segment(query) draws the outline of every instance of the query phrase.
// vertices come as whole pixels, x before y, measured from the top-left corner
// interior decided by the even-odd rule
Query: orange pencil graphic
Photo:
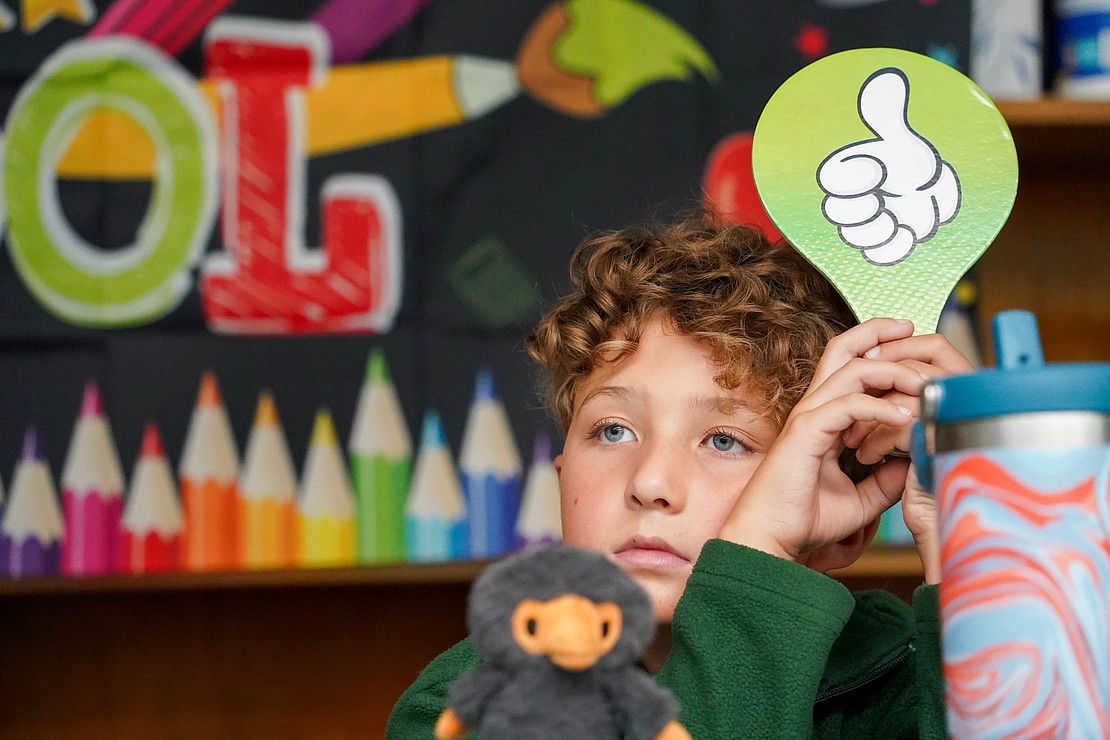
[[[198,571],[232,569],[237,563],[238,524],[236,520],[237,508],[237,478],[239,459],[229,419],[221,398],[214,373],[206,372],[202,377],[197,400],[186,436],[179,468],[180,485],[185,518],[183,564],[186,570]]]
[[[260,396],[252,429],[247,444],[239,482],[239,536],[240,564],[246,568],[275,568],[290,567],[295,564],[296,526],[296,508],[295,504],[296,476],[292,460],[272,395],[264,391]]]

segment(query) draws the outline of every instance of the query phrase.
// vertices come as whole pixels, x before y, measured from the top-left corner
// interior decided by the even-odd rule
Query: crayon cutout
[[[307,567],[329,567],[353,565],[356,561],[356,519],[355,496],[337,439],[331,415],[326,409],[317,413],[305,463],[298,500],[298,562]]]
[[[501,555],[511,550],[521,494],[523,465],[513,437],[505,409],[497,394],[492,374],[488,369],[482,369],[477,375],[474,394],[463,435],[459,460],[459,471],[467,506],[470,554],[478,559]]]
[[[15,578],[42,576],[59,573],[61,564],[61,542],[64,535],[64,524],[53,479],[48,465],[39,447],[37,432],[32,426],[25,431],[21,458],[17,461],[0,526],[0,565],[3,575]]]
[[[518,548],[543,544],[559,544],[562,540],[559,478],[552,459],[550,437],[545,434],[538,434],[534,442],[533,459],[525,481],[519,515],[517,519],[514,544]]]
[[[206,372],[202,377],[197,399],[187,430],[178,472],[184,513],[183,552],[183,568],[192,571],[226,570],[236,567],[238,558],[237,485],[239,458],[229,418],[221,397],[214,372]]]
[[[437,413],[429,411],[424,418],[419,451],[416,459],[411,486],[406,505],[406,552],[410,560],[424,562],[444,561],[464,558],[468,555],[466,505],[458,475],[449,450],[441,421]]]
[[[123,473],[96,382],[91,381],[86,384],[80,411],[67,453],[61,478],[65,533],[62,543],[61,572],[71,575],[103,574],[118,571],[119,535],[122,511]]]
[[[381,350],[375,350],[369,357],[348,444],[351,471],[357,504],[359,560],[367,563],[405,560],[405,500],[411,484],[412,462],[412,441]]]
[[[297,483],[293,462],[271,393],[264,391],[260,396],[253,425],[247,442],[239,483],[239,511],[237,516],[239,529],[240,566],[251,569],[291,567],[295,564],[296,532],[295,494]]]
[[[157,425],[149,422],[144,430],[140,451],[132,476],[130,487],[122,518],[121,547],[121,567],[124,572],[136,574],[176,571],[180,568],[184,519],[171,469],[166,459],[162,442]]]

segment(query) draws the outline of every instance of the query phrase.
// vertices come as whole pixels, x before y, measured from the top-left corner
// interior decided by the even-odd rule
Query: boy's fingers
[[[835,371],[819,386],[813,386],[797,407],[804,409],[827,403],[840,396],[852,393],[868,393],[874,396],[881,396],[892,390],[911,396],[918,396],[929,376],[905,364],[854,358]]]
[[[895,339],[877,345],[869,357],[893,362],[916,361],[933,366],[939,370],[939,374],[952,374],[969,372],[974,369],[970,362],[945,338],[938,334],[928,334]]]
[[[879,466],[874,473],[859,484],[857,490],[868,505],[877,514],[885,510],[901,499],[905,486],[910,467],[910,460],[902,458],[893,458]]]
[[[910,337],[913,331],[913,325],[911,321],[883,318],[873,318],[849,329],[829,342],[820,360],[810,385],[811,390],[819,386],[832,374],[852,359],[863,357],[867,352],[885,342],[891,342]]]
[[[911,430],[909,426],[893,427],[880,425],[866,437],[862,441],[858,446],[856,454],[857,459],[864,465],[872,465],[882,460],[896,451],[907,452],[910,446]]]
[[[912,411],[898,406],[894,403],[859,392],[840,396],[828,402],[794,414],[788,420],[778,443],[790,445],[793,453],[817,457],[825,454],[832,448],[841,444],[840,438],[844,430],[857,422],[872,422],[898,427],[908,424],[912,419]]]
[[[844,432],[843,441],[845,446],[854,449],[859,449],[865,439],[880,426],[874,422],[857,422]],[[902,407],[910,409],[912,415],[915,419],[920,417],[920,400],[918,396],[902,393],[898,391],[889,391],[879,396],[881,398]]]

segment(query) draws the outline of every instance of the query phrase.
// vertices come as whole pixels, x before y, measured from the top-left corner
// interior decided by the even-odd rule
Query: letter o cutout
[[[30,292],[58,318],[74,324],[106,328],[148,323],[173,309],[193,285],[190,272],[201,255],[211,230],[217,204],[216,138],[214,116],[191,78],[173,61],[151,47],[131,39],[113,38],[75,41],[60,48],[22,88],[9,113],[3,179],[8,215],[8,240],[14,263]],[[57,164],[89,115],[103,107],[118,110],[136,121],[149,135],[156,153],[155,174],[150,204],[132,244],[113,254],[98,249],[75,232],[62,211],[56,181]]]

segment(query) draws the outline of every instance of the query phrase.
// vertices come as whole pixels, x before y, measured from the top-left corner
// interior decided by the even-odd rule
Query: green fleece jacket
[[[696,740],[731,740],[735,738],[946,738],[936,587],[922,586],[915,591],[912,608],[886,591],[867,591],[854,595],[834,579],[787,561],[728,542],[713,540],[705,545],[677,607],[672,628],[673,646],[655,681],[671,690],[681,706],[680,720]],[[445,704],[448,685],[481,661],[468,639],[436,658],[400,698],[389,719],[387,740],[427,740]]]

